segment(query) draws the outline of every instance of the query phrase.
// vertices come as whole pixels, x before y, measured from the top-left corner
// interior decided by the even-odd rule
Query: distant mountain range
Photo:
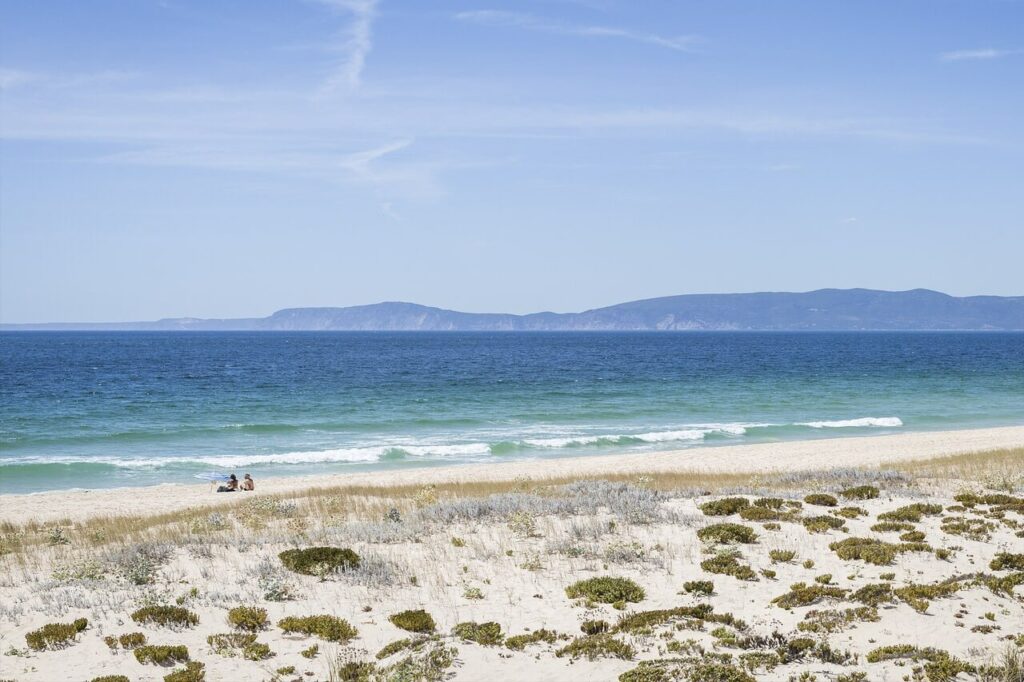
[[[979,296],[955,297],[925,289],[897,292],[860,289],[824,289],[802,293],[692,294],[641,300],[575,313],[544,312],[524,315],[460,312],[410,303],[394,302],[339,308],[289,308],[263,318],[217,319],[179,318],[148,322],[96,323],[2,324],[1,330],[190,331],[690,331],[713,330],[742,331],[910,331],[968,330],[975,331],[1024,331],[1024,297]]]

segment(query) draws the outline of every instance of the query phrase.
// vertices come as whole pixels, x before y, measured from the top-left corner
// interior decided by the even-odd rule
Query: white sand
[[[443,482],[558,477],[619,473],[700,472],[715,473],[792,471],[848,467],[870,467],[889,462],[921,459],[968,452],[1024,446],[1024,425],[983,429],[912,433],[714,447],[698,447],[677,451],[519,461],[403,470],[398,472],[345,473],[258,480],[258,492],[286,493],[315,486],[360,485],[386,486],[435,484]],[[27,521],[81,520],[98,516],[148,515],[213,504],[231,504],[244,498],[243,494],[212,494],[209,484],[175,485],[149,487],[62,491],[23,495],[0,495],[0,521],[23,523]]]

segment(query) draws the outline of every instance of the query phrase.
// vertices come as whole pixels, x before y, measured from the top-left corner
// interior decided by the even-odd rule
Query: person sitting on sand
[[[225,485],[222,485],[218,487],[216,492],[233,492],[238,490],[238,481],[235,475],[231,474]]]
[[[255,488],[254,481],[249,473],[244,475],[244,479],[241,485],[241,490],[246,491],[254,491]]]

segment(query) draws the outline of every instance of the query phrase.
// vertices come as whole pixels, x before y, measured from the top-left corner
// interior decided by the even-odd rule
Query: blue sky
[[[811,289],[823,287],[935,288],[959,295],[1024,293],[1024,3],[1013,0],[572,1],[214,0],[0,2],[0,319],[6,322],[111,320],[264,315],[282,307],[407,300],[471,311],[579,310],[632,299],[681,293]]]

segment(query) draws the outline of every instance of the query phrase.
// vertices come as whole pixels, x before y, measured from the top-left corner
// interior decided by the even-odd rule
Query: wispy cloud
[[[1023,50],[1012,50],[988,48],[982,48],[980,49],[973,49],[957,50],[943,53],[939,57],[940,61],[949,62],[976,60],[990,60],[1002,58],[1016,54],[1020,54]]]
[[[343,58],[324,82],[319,92],[320,95],[327,95],[340,90],[353,90],[359,87],[367,56],[372,48],[372,27],[378,0],[317,0],[318,2],[331,8],[351,15],[351,22],[342,34],[340,42],[332,48],[343,54]]]
[[[26,83],[29,83],[38,78],[36,74],[16,69],[8,68],[0,68],[0,89],[10,89]]]
[[[472,10],[455,14],[456,20],[484,25],[514,27],[541,32],[588,37],[624,39],[653,45],[677,51],[692,51],[699,40],[696,36],[689,35],[675,36],[665,36],[615,27],[567,24],[543,19],[530,14],[498,10]]]

